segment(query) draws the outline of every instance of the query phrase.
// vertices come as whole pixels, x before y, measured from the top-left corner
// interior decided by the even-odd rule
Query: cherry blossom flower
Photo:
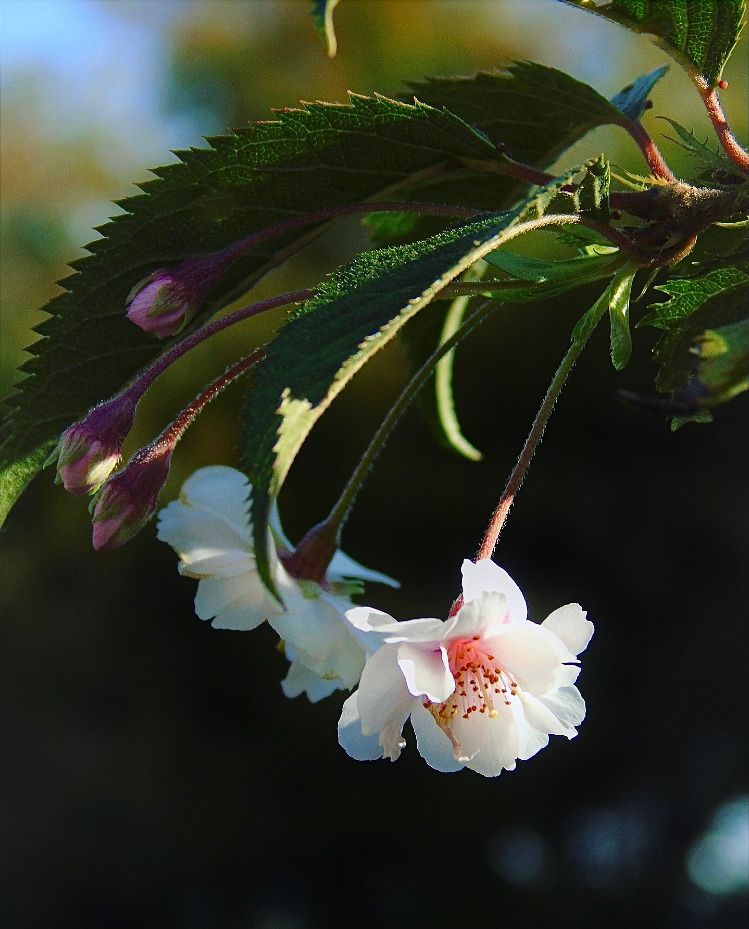
[[[573,738],[585,715],[585,704],[575,684],[578,674],[577,657],[589,643],[594,629],[577,603],[558,608],[541,625],[528,620],[526,603],[520,590],[505,570],[488,560],[463,563],[463,606],[448,621],[428,618],[397,622],[382,612],[361,606],[347,611],[347,617],[372,656],[368,658],[357,690],[345,701],[339,725],[339,741],[350,756],[358,760],[397,759],[405,743],[401,730],[409,717],[416,736],[418,750],[430,766],[440,771],[454,771],[467,767],[485,776],[498,776],[503,769],[514,770],[517,760],[527,760],[548,744],[550,734]]]
[[[269,553],[273,579],[283,601],[282,607],[264,586],[256,567],[248,509],[252,488],[244,474],[226,466],[212,466],[197,470],[183,485],[179,499],[169,504],[159,515],[158,537],[172,546],[180,556],[179,573],[199,579],[195,603],[196,614],[217,629],[252,630],[267,620],[283,641],[285,654],[292,664],[281,688],[289,698],[305,693],[314,702],[341,688],[351,689],[357,683],[365,661],[365,650],[352,626],[345,619],[345,611],[352,606],[351,595],[361,590],[363,581],[377,581],[396,586],[396,582],[382,574],[367,569],[338,550],[333,556],[323,584],[292,576],[283,564],[294,548],[284,534],[275,507],[271,521],[273,544]]]

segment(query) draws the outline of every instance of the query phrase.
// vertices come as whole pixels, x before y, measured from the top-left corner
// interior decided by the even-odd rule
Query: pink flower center
[[[468,721],[473,713],[488,714],[488,718],[496,718],[498,714],[495,704],[498,700],[510,705],[510,697],[515,696],[518,685],[509,674],[501,669],[494,655],[489,652],[487,644],[479,636],[452,640],[447,646],[447,653],[450,670],[455,680],[455,690],[447,700],[436,705],[425,699],[423,706],[430,710],[441,729],[446,729],[457,716]]]

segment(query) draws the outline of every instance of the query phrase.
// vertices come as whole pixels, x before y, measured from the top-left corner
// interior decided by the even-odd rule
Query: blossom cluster
[[[305,694],[313,703],[339,690],[353,691],[344,702],[338,729],[340,745],[356,760],[397,759],[405,745],[403,728],[410,721],[419,751],[428,764],[439,771],[455,771],[465,767],[492,777],[535,755],[555,734],[573,738],[585,715],[585,704],[575,684],[579,673],[578,657],[592,637],[593,627],[578,604],[563,605],[540,624],[528,620],[524,596],[507,572],[488,559],[462,563],[463,593],[460,608],[446,619],[422,618],[400,621],[378,610],[351,602],[367,581],[399,586],[393,579],[364,567],[336,550],[321,581],[294,576],[293,544],[284,536],[277,510],[272,514],[271,573],[282,603],[267,591],[257,571],[248,512],[252,489],[245,475],[229,467],[215,466],[198,470],[185,483],[179,497],[159,513],[158,536],[178,552],[180,573],[199,580],[195,603],[196,614],[219,629],[252,630],[267,621],[281,639],[290,666],[281,687],[288,698]]]

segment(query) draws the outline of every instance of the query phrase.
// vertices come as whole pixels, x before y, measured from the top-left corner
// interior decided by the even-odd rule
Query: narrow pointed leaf
[[[632,350],[632,343],[629,320],[629,305],[631,292],[635,271],[625,277],[616,293],[616,299],[611,301],[609,308],[611,357],[613,365],[616,370],[622,370],[629,362]]]
[[[409,319],[438,297],[446,285],[503,242],[536,223],[566,182],[581,171],[577,169],[538,191],[514,209],[453,228],[421,242],[365,253],[338,271],[314,298],[301,306],[269,346],[264,360],[255,371],[244,413],[245,459],[253,486],[252,517],[259,571],[268,588],[274,590],[267,559],[267,528],[272,498],[278,494],[292,463],[312,427],[351,378],[374,354],[392,339]]]

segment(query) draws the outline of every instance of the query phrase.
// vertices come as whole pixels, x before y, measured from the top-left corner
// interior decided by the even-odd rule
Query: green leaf
[[[48,442],[31,451],[28,455],[15,461],[0,465],[0,525],[1,527],[13,505],[23,492],[29,483],[43,466],[54,446],[55,442]]]
[[[433,173],[462,160],[488,162],[499,157],[490,142],[456,116],[421,104],[410,105],[382,97],[352,97],[349,105],[317,103],[278,112],[274,120],[252,124],[230,135],[211,139],[212,148],[178,152],[181,163],[154,170],[157,178],[142,185],[143,194],[119,202],[125,212],[100,229],[103,237],[87,246],[90,254],[75,263],[75,273],[62,283],[66,290],[46,306],[50,316],[36,330],[43,337],[30,348],[33,357],[21,367],[28,374],[9,401],[0,454],[0,468],[25,459],[41,444],[49,442],[96,403],[112,395],[162,349],[159,343],[124,318],[125,301],[130,289],[156,269],[172,266],[187,258],[217,251],[277,222],[333,206],[366,200],[423,173]],[[239,294],[324,226],[307,226],[256,246],[235,263],[204,308],[203,317]]]
[[[706,298],[660,339],[654,353],[655,359],[661,366],[656,379],[656,387],[663,393],[677,393],[677,398],[685,407],[685,413],[722,402],[730,395],[730,383],[721,387],[719,382],[723,374],[723,365],[716,363],[715,374],[711,373],[711,364],[707,366],[707,382],[702,381],[703,374],[698,371],[701,349],[695,350],[706,337],[708,345],[713,344],[706,334],[710,330],[718,330],[744,320],[749,299],[749,282],[745,277],[743,282],[723,289]],[[730,365],[734,364],[735,354],[730,345],[725,353],[730,357],[724,360]]]
[[[611,358],[615,370],[622,370],[629,362],[632,350],[632,343],[629,322],[629,305],[633,280],[636,270],[632,270],[622,281],[609,305]]]
[[[244,414],[245,460],[253,486],[252,513],[258,569],[267,587],[275,593],[267,559],[267,528],[272,498],[278,494],[293,461],[312,427],[358,370],[400,331],[407,321],[439,296],[445,286],[505,241],[536,225],[563,185],[580,172],[578,168],[538,191],[512,210],[461,225],[420,242],[364,253],[335,273],[314,298],[298,308],[269,347],[265,359],[256,367]]]
[[[638,327],[647,325],[664,330],[672,330],[714,295],[749,281],[749,274],[746,267],[738,266],[730,266],[711,271],[698,278],[674,278],[654,288],[670,296],[669,300],[652,305],[647,313],[637,323]]]
[[[572,334],[573,343],[585,343],[590,336],[605,312],[609,312],[612,319],[612,360],[614,360],[613,350],[614,346],[613,321],[614,315],[626,316],[631,290],[633,277],[639,269],[628,262],[618,270],[611,282],[601,296],[593,305],[580,319],[574,328]]]
[[[738,176],[738,172],[732,162],[727,158],[723,152],[714,149],[704,142],[700,142],[694,134],[693,130],[688,130],[676,121],[666,116],[659,117],[670,124],[678,136],[678,140],[673,140],[692,155],[707,168],[728,171]]]
[[[316,28],[326,43],[328,55],[331,59],[335,57],[337,50],[337,42],[333,19],[333,13],[340,0],[312,0],[313,9],[312,13]]]
[[[588,0],[562,0],[570,4],[608,18],[636,32],[651,34],[654,41],[692,75],[701,74],[711,86],[715,84],[740,35],[746,10],[746,0],[615,0],[597,8]]]
[[[473,461],[480,461],[483,457],[481,452],[466,439],[462,432],[455,405],[453,390],[453,377],[455,354],[454,348],[440,360],[435,369],[434,380],[435,405],[439,427],[448,447],[467,459]],[[460,328],[471,300],[471,296],[461,296],[454,299],[448,308],[441,331],[438,345],[445,344]]]
[[[610,216],[609,199],[611,177],[610,164],[603,154],[592,162],[576,192],[576,202],[581,213],[604,222],[608,222]]]
[[[706,394],[702,397],[702,405],[712,406],[726,401],[749,388],[749,317],[736,323],[705,331],[698,339],[692,351],[698,356],[697,381]],[[749,294],[749,288],[744,288],[745,294]]]
[[[484,257],[486,262],[520,280],[515,288],[511,282],[502,282],[503,289],[492,290],[490,281],[484,281],[487,294],[491,293],[494,298],[506,302],[524,302],[550,298],[571,289],[611,276],[622,263],[621,255],[616,251],[601,255],[594,254],[568,259],[550,260],[515,254],[504,249],[500,249]],[[544,286],[523,286],[522,281]]]
[[[663,66],[639,77],[612,98],[611,103],[619,109],[624,115],[633,120],[639,120],[646,109],[649,96],[654,86],[668,72],[668,66]]]
[[[532,62],[520,61],[511,64],[507,70],[489,72],[479,71],[473,77],[431,78],[408,84],[418,99],[435,107],[443,107],[456,114],[484,133],[491,142],[504,145],[514,159],[540,167],[550,164],[559,154],[593,128],[606,124],[622,122],[622,114],[619,109],[590,86],[556,69]]]
[[[672,416],[670,428],[673,433],[688,423],[703,424],[707,424],[713,421],[712,413],[708,410],[703,410],[695,413]]]

